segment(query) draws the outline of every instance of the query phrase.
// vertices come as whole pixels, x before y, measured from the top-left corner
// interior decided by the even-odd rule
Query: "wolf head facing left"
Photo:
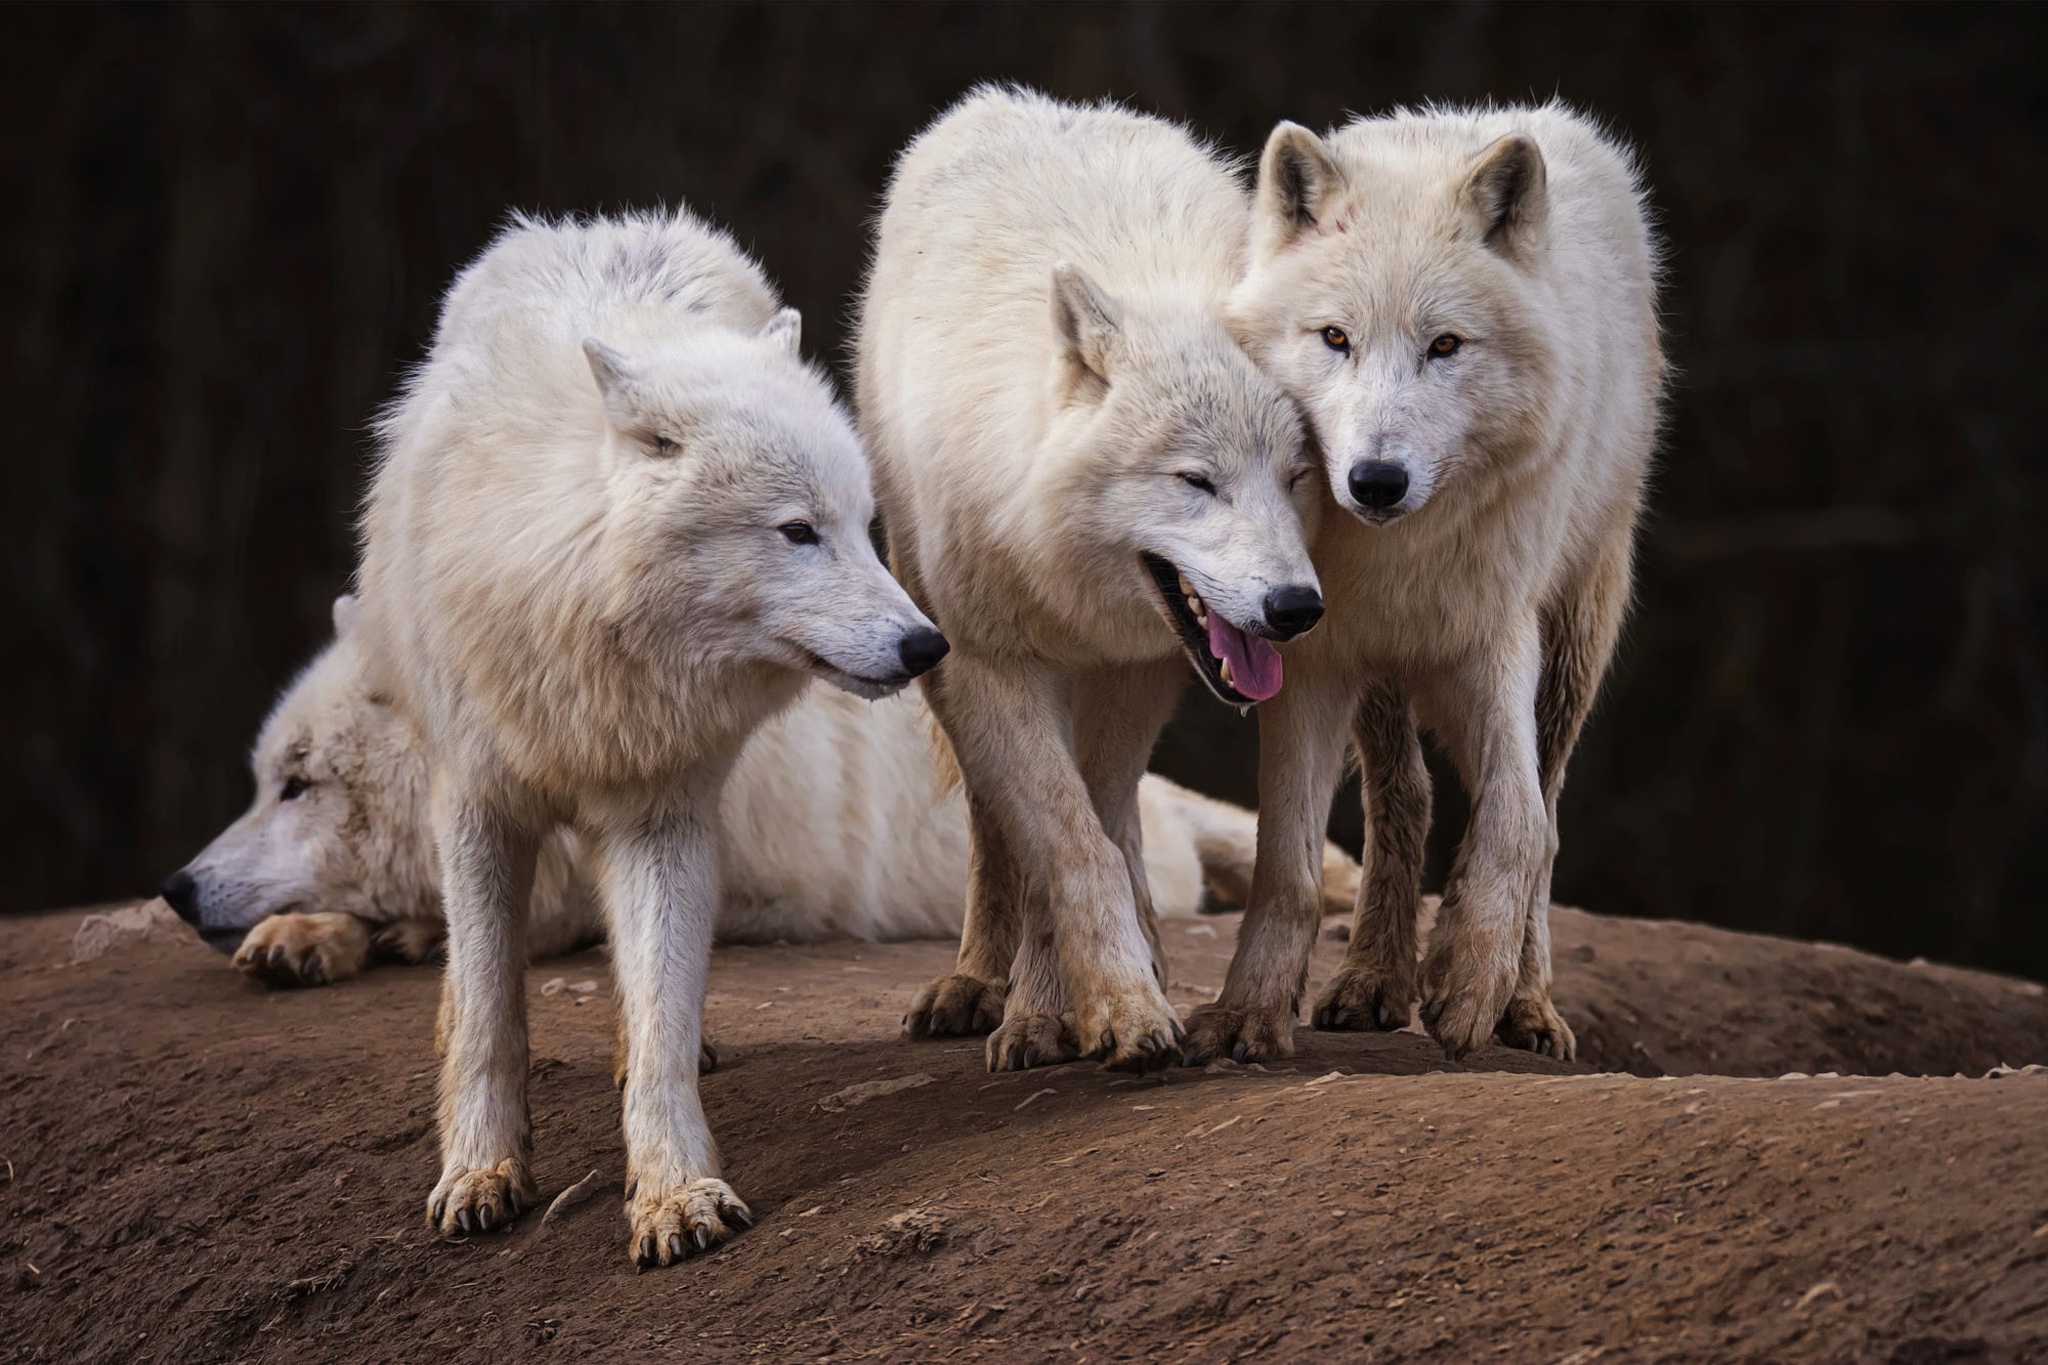
[[[622,601],[613,619],[632,623],[646,648],[717,660],[757,659],[809,673],[870,700],[896,691],[944,657],[947,644],[881,564],[868,534],[875,506],[864,452],[823,378],[800,361],[796,310],[783,308],[757,337],[739,340],[724,332],[657,341],[626,353],[592,337],[583,346],[605,407],[605,474],[611,482],[611,565]]]
[[[1289,401],[1231,339],[1205,302],[1113,299],[1072,264],[1060,264],[1052,281],[1052,319],[1057,347],[1056,398],[1048,443],[1062,453],[1057,467],[1070,484],[1055,502],[1076,532],[1167,620],[1207,687],[1236,705],[1265,699],[1280,689],[1280,662],[1271,642],[1288,640],[1312,627],[1323,613],[1318,581],[1306,549],[1304,523],[1312,525],[1318,503],[1298,417]]]
[[[1547,164],[1535,140],[1520,132],[1469,143],[1417,137],[1379,120],[1354,125],[1325,140],[1290,122],[1276,127],[1262,154],[1255,199],[1250,270],[1229,303],[1230,324],[1265,369],[1302,405],[1321,444],[1330,491],[1341,507],[1370,524],[1382,525],[1417,512],[1470,465],[1514,452],[1542,411],[1554,349],[1544,331],[1540,264],[1546,249]]]
[[[248,929],[267,916],[294,911],[337,911],[376,921],[438,914],[439,895],[434,852],[426,818],[427,770],[412,726],[366,684],[353,631],[354,600],[345,596],[334,603],[336,640],[295,679],[265,722],[249,760],[257,789],[248,810],[162,885],[163,898],[211,944],[231,951]]]

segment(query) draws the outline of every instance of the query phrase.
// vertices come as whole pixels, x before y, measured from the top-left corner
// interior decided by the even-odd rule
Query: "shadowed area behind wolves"
[[[1579,1032],[1585,1064],[1562,1064],[1493,1047],[1452,1065],[1420,1034],[1301,1034],[1293,1062],[1132,1079],[1085,1064],[990,1077],[977,1040],[904,1043],[897,1022],[914,986],[952,963],[951,943],[721,949],[713,967],[707,1026],[724,1062],[703,1088],[730,1177],[761,1221],[716,1255],[640,1276],[626,1260],[609,978],[601,952],[536,965],[529,975],[537,1172],[545,1203],[595,1172],[594,1196],[523,1216],[509,1234],[442,1240],[421,1219],[434,1170],[433,968],[380,969],[333,989],[266,993],[192,942],[147,942],[68,966],[77,912],[0,923],[0,1358],[8,1361],[659,1358],[1679,1361],[2025,1361],[2048,1359],[2048,1072],[2002,1068],[2048,1061],[2048,1001],[2039,985],[1976,972],[1887,962],[1852,950],[1558,910],[1558,1003]],[[1180,1005],[1213,995],[1234,942],[1235,916],[1164,921]],[[1312,992],[1342,955],[1332,929],[1318,946]]]

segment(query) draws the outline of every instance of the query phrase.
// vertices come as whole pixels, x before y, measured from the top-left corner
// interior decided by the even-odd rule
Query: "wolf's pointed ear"
[[[1061,342],[1071,381],[1076,381],[1092,394],[1099,395],[1109,381],[1112,355],[1120,336],[1117,305],[1081,269],[1063,260],[1054,266],[1051,296],[1054,327]]]
[[[341,594],[333,600],[331,616],[336,639],[346,638],[352,630],[357,617],[359,604],[357,598],[351,594]]]
[[[634,367],[630,358],[593,337],[586,337],[581,345],[600,392],[609,399],[622,386],[634,377]]]
[[[1543,155],[1534,140],[1523,134],[1510,134],[1497,140],[1481,154],[1462,188],[1463,201],[1486,245],[1502,256],[1519,261],[1525,257],[1544,218],[1547,204],[1547,173]]]
[[[1343,184],[1342,174],[1324,142],[1309,129],[1284,120],[1274,127],[1261,156],[1254,205],[1254,252],[1259,259],[1271,258],[1323,222]]]
[[[791,356],[800,356],[800,348],[802,319],[799,311],[791,307],[784,307],[776,312],[763,329],[762,337],[780,343]]]

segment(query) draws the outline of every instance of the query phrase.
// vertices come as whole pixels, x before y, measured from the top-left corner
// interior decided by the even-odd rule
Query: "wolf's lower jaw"
[[[1197,675],[1217,698],[1230,705],[1242,709],[1256,704],[1254,700],[1239,692],[1222,674],[1223,663],[1210,652],[1208,632],[1180,585],[1182,575],[1177,568],[1164,558],[1148,552],[1141,552],[1141,560],[1157,587],[1165,609],[1165,615]]]
[[[815,655],[809,655],[808,670],[813,676],[845,691],[869,701],[881,700],[902,691],[909,681],[909,677],[899,677],[887,680],[878,680],[849,673],[832,665]]]

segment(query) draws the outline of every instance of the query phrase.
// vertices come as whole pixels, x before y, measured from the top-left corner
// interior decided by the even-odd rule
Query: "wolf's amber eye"
[[[814,525],[805,521],[798,520],[783,524],[778,529],[789,542],[796,545],[814,545],[819,543],[819,537]]]
[[[1320,335],[1326,346],[1341,353],[1349,354],[1351,346],[1347,331],[1339,327],[1330,326],[1323,328]]]
[[[1431,342],[1428,353],[1431,358],[1444,358],[1455,354],[1460,348],[1462,344],[1461,338],[1453,334],[1446,333],[1438,336]]]
[[[283,785],[280,794],[280,800],[285,801],[295,800],[305,793],[311,785],[304,777],[294,776],[287,779]]]

